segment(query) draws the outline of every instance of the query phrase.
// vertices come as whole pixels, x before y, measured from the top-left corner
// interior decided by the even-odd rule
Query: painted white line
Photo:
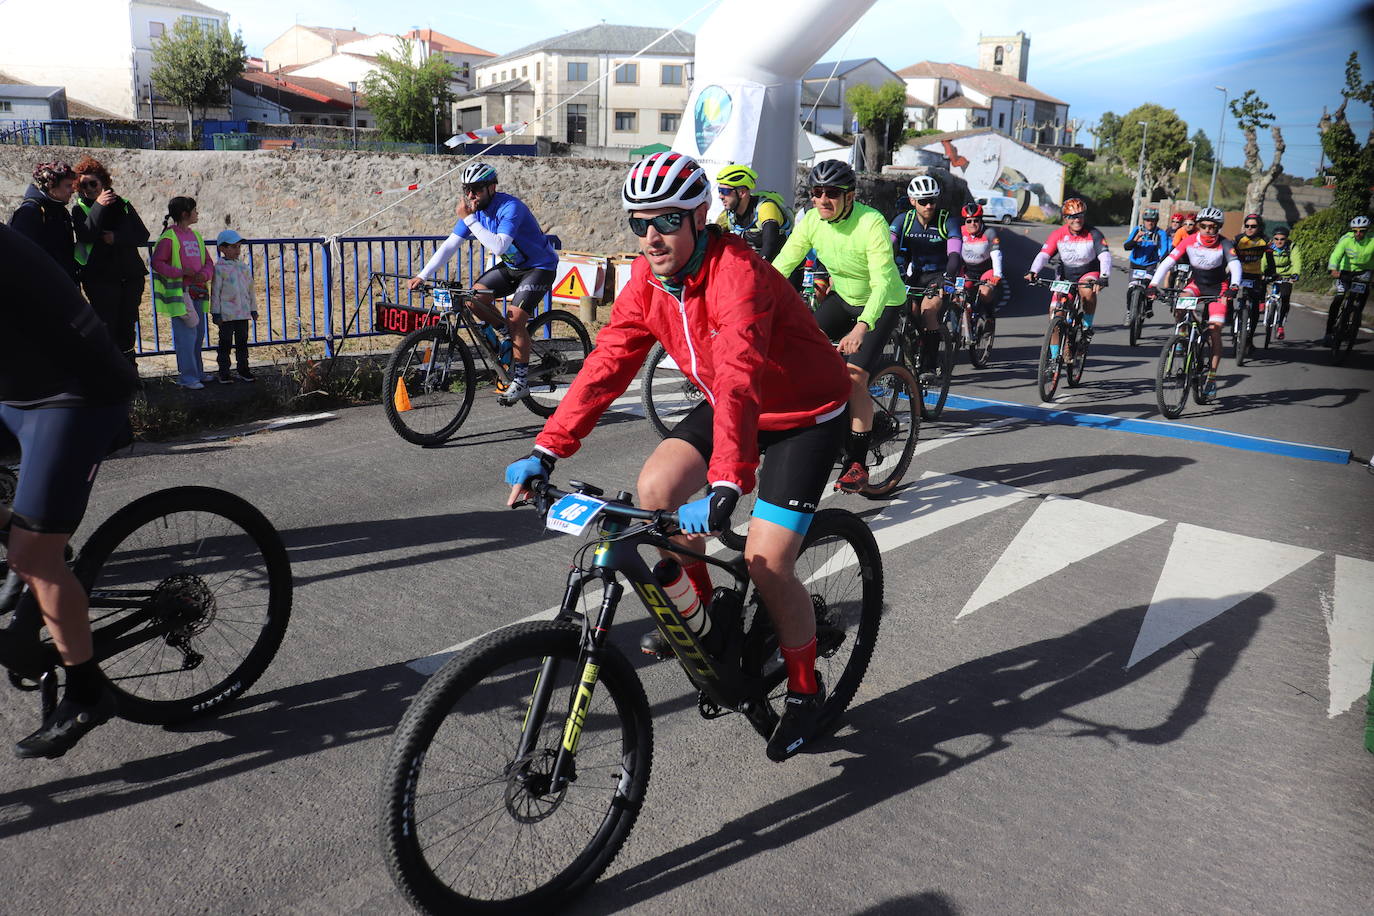
[[[999,428],[1029,422],[1022,418],[1010,417],[991,421],[963,429],[954,431],[933,439],[920,439],[914,451],[914,456],[920,456],[944,445],[993,431]]]
[[[1161,524],[1165,520],[1057,495],[1049,495],[1026,522],[956,617],[963,617],[1094,554],[1098,553]]]
[[[927,471],[916,484],[905,489],[869,522],[881,551],[887,551],[1037,495],[1030,491],[998,484]]]
[[[1131,666],[1196,628],[1290,574],[1319,555],[1318,551],[1181,523],[1176,528],[1170,550],[1126,668]]]
[[[1346,711],[1370,689],[1370,673],[1374,663],[1374,562],[1336,555],[1334,593],[1330,605],[1324,608],[1330,647],[1328,674],[1329,699],[1328,716],[1334,717]]]

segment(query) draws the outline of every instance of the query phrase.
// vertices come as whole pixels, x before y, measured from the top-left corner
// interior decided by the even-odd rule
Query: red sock
[[[781,647],[781,651],[786,667],[788,678],[788,691],[800,694],[814,694],[819,690],[815,675],[815,665],[817,642],[814,636],[806,644],[796,647]]]
[[[708,565],[703,561],[696,561],[682,567],[692,585],[703,607],[708,606],[711,600],[714,588],[711,579]]]

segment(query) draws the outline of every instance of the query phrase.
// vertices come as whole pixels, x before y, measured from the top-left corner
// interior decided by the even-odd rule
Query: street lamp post
[[[1146,153],[1146,141],[1148,130],[1148,122],[1141,121],[1137,122],[1142,128],[1141,147],[1138,162],[1138,166],[1133,201],[1133,206],[1131,218],[1131,224],[1132,230],[1139,225],[1140,200],[1143,188],[1143,175]]]
[[[1224,147],[1224,131],[1227,95],[1227,88],[1220,86],[1213,87],[1223,93],[1220,124],[1218,134],[1218,141],[1215,153],[1208,198],[1208,208],[1213,205],[1214,194],[1219,165]]]
[[[151,149],[157,150],[156,132],[155,111],[154,104],[153,85],[151,81],[148,84],[148,98],[150,122]]]
[[[438,134],[439,106],[441,99],[436,95],[432,97],[434,109],[434,152],[436,155],[439,151]]]
[[[356,107],[357,81],[349,81],[348,86],[350,90],[351,98],[351,115],[350,119],[353,150],[357,151],[357,132]]]
[[[1188,169],[1187,190],[1185,196],[1187,200],[1191,201],[1193,178],[1194,163],[1196,150],[1196,141],[1195,139],[1190,142],[1189,171]]]

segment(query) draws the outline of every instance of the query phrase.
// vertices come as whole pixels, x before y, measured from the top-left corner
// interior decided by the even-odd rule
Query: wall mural
[[[1019,218],[1039,218],[1058,219],[1061,214],[1063,166],[1057,159],[1020,145],[1000,134],[991,132],[954,139],[946,139],[927,145],[924,149],[941,153],[949,160],[951,171],[965,180],[971,188],[985,188],[999,191],[1017,200]]]

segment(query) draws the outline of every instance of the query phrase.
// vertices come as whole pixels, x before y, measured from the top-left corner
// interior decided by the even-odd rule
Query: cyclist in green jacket
[[[830,272],[831,291],[816,304],[815,315],[822,331],[835,340],[848,365],[851,381],[850,409],[851,424],[845,447],[844,470],[834,487],[849,492],[860,492],[870,476],[865,464],[873,421],[873,404],[867,390],[870,373],[879,368],[886,343],[899,320],[906,293],[893,258],[886,219],[877,210],[855,201],[856,176],[851,166],[840,160],[824,160],[812,169],[808,177],[814,206],[799,220],[773,264],[785,277],[791,274],[813,250]]]
[[[1281,296],[1282,304],[1277,322],[1277,338],[1282,341],[1285,337],[1284,326],[1289,309],[1292,286],[1302,273],[1302,260],[1300,252],[1290,241],[1288,226],[1278,226],[1272,234],[1270,247],[1274,262],[1276,279],[1275,288]]]
[[[1374,238],[1369,237],[1370,218],[1362,215],[1354,218],[1349,223],[1350,231],[1339,239],[1332,251],[1328,265],[1331,275],[1338,279],[1338,293],[1329,308],[1325,335],[1322,342],[1322,346],[1330,346],[1339,307],[1344,295],[1345,285],[1360,274],[1367,274],[1374,265]],[[1366,292],[1361,298],[1359,309],[1361,314],[1367,297],[1368,276],[1365,276]]]

